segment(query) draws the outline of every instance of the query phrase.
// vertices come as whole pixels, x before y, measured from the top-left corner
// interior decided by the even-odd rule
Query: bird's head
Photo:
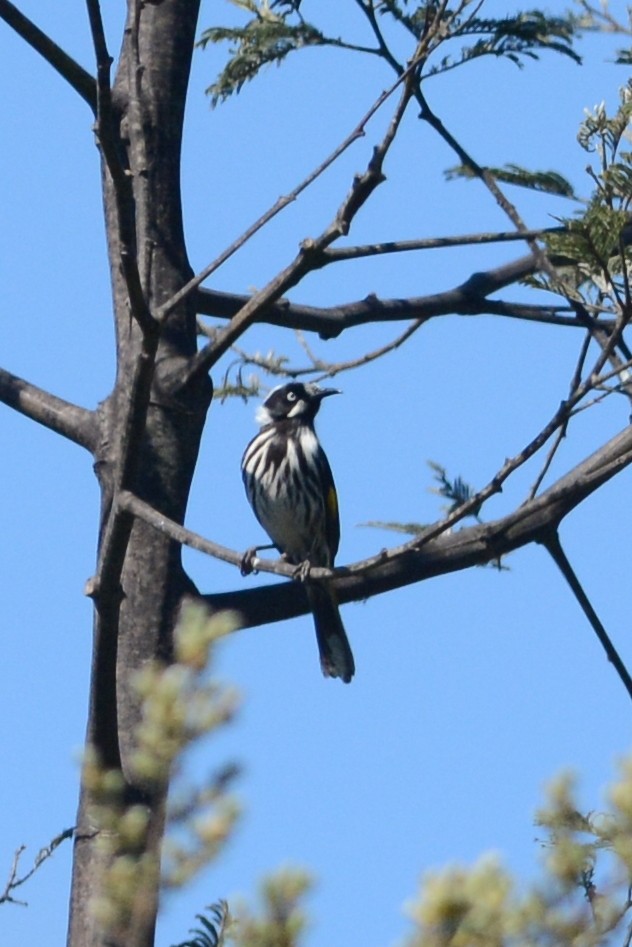
[[[323,398],[340,393],[339,389],[327,388],[321,388],[315,384],[304,384],[297,381],[274,388],[270,393],[257,412],[256,418],[259,424],[263,425],[287,419],[299,419],[310,423],[317,413]]]

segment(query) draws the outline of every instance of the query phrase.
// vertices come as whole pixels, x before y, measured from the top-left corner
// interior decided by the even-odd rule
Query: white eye
[[[292,391],[288,391],[286,395],[286,399],[291,402],[295,401],[297,397],[296,393]]]

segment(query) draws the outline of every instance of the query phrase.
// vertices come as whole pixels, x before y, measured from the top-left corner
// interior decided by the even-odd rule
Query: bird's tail
[[[349,683],[355,672],[355,665],[353,656],[333,591],[328,584],[307,581],[306,590],[314,620],[322,670],[325,676],[341,678],[343,682]]]

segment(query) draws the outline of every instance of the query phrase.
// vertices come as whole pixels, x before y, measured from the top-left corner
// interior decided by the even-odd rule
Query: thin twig
[[[290,288],[295,285],[308,273],[321,265],[323,250],[340,237],[348,233],[352,220],[374,190],[384,179],[382,168],[386,156],[394,139],[412,95],[413,88],[412,77],[419,64],[414,61],[394,86],[382,94],[357,128],[334,153],[332,157],[336,156],[363,132],[367,120],[401,83],[405,86],[383,139],[375,149],[364,173],[355,176],[349,193],[340,206],[332,222],[318,238],[304,241],[300,251],[293,261],[261,290],[250,298],[225,329],[220,332],[214,342],[204,347],[191,360],[185,374],[180,383],[183,387],[189,384],[202,373],[207,372],[255,320],[260,313],[274,303]],[[194,281],[189,285],[193,290],[199,284]]]
[[[562,548],[556,529],[539,540],[545,547],[560,570],[599,640],[606,654],[608,661],[613,665],[629,696],[632,700],[632,679],[625,665],[593,607]]]
[[[558,431],[553,444],[545,460],[545,462],[529,493],[529,499],[536,495],[552,463],[556,453],[559,447],[566,435],[571,416],[570,412],[567,418]],[[576,391],[580,384],[583,371],[583,367],[588,353],[588,349],[592,338],[591,334],[587,332],[584,339],[574,373],[569,388],[570,397]]]
[[[339,362],[331,362],[320,359],[313,353],[304,339],[299,336],[299,342],[311,361],[311,365],[303,367],[287,365],[284,361],[276,365],[273,360],[268,360],[265,356],[248,354],[236,346],[230,347],[238,355],[241,365],[250,365],[261,368],[269,374],[295,378],[318,373],[314,381],[319,381],[328,378],[370,363],[396,350],[403,344],[424,324],[424,320],[415,320],[407,326],[405,330],[388,343],[376,349],[365,353],[357,358]]]
[[[74,827],[63,831],[37,853],[32,866],[24,875],[18,877],[18,870],[21,857],[27,847],[23,844],[15,851],[7,880],[3,891],[0,892],[0,904],[9,903],[27,906],[26,902],[14,898],[12,892],[30,879],[46,860],[50,858],[58,847],[65,841],[72,838],[74,834]]]
[[[358,139],[364,137],[366,126],[374,115],[402,83],[404,77],[400,78],[380,95],[351,132],[332,153],[289,193],[281,197],[214,260],[205,267],[159,308],[156,316],[160,320],[166,318],[170,312],[214,272],[218,269],[288,205],[292,203],[315,181]]]
[[[566,229],[561,227],[522,231],[520,232],[480,233],[411,240],[392,241],[338,248],[330,248],[324,251],[325,263],[331,263],[387,254],[448,248],[453,248],[458,246],[479,245],[520,241],[529,241],[553,233],[562,233]]]
[[[507,478],[534,456],[565,422],[569,415],[590,391],[602,384],[605,378],[619,373],[619,368],[603,377],[592,374],[576,388],[575,392],[562,402],[550,420],[530,442],[525,446],[521,452],[508,459],[488,484],[451,513],[441,522],[430,527],[408,544],[409,548],[421,548],[433,539],[450,529],[464,518],[480,508],[490,497],[501,492]]]

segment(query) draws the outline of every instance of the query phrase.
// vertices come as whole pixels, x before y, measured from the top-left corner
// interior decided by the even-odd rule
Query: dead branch
[[[20,859],[26,849],[26,845],[22,845],[15,851],[4,890],[0,891],[0,905],[4,903],[16,904],[27,907],[27,903],[14,897],[15,890],[24,884],[30,879],[46,860],[50,858],[58,847],[65,841],[72,838],[74,834],[74,827],[63,831],[37,853],[31,868],[22,875],[18,875]]]

